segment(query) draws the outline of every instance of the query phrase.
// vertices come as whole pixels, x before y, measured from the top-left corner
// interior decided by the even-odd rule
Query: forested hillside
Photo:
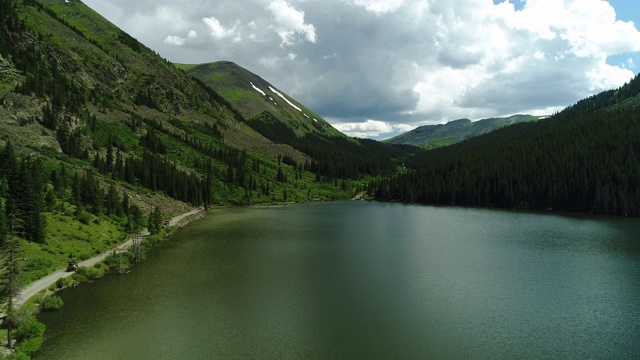
[[[18,154],[36,155],[55,168],[62,163],[68,163],[70,176],[76,173],[94,173],[105,189],[113,183],[121,194],[128,187],[134,192],[149,191],[196,206],[214,203],[252,203],[346,197],[356,188],[344,193],[346,186],[335,189],[336,182],[361,177],[373,171],[364,166],[350,166],[357,160],[343,155],[343,165],[330,163],[322,157],[268,139],[252,129],[239,111],[229,102],[198,79],[191,77],[103,19],[80,2],[44,1],[12,1],[2,0],[3,31],[0,46],[2,136],[4,142],[11,140]],[[383,159],[381,167],[393,168],[388,159]],[[367,153],[363,146],[354,146],[354,152]],[[347,173],[336,169],[356,168]],[[303,189],[297,189],[299,180],[304,182]]]
[[[619,89],[605,92],[581,101],[548,119],[532,123],[514,125],[452,146],[418,155],[405,163],[410,169],[406,173],[369,184],[369,189],[380,199],[431,204],[445,204],[558,210],[618,215],[640,216],[640,76]]]

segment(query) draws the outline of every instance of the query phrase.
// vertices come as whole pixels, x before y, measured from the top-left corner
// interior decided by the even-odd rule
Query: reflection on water
[[[640,309],[640,222],[636,220],[458,208],[441,208],[365,202],[335,202],[282,207],[225,208],[213,211],[203,220],[189,225],[152,253],[140,268],[124,277],[113,277],[61,293],[66,306],[60,312],[41,315],[47,326],[46,341],[35,358],[93,359],[258,358],[480,358],[569,359],[598,358],[639,359]]]

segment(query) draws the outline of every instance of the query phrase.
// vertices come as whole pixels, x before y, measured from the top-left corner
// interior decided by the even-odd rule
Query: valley
[[[71,262],[83,262],[116,247],[143,230],[151,234],[135,248],[106,258],[105,263],[84,267],[71,276],[78,282],[94,281],[110,273],[123,273],[140,264],[143,250],[159,243],[176,228],[163,225],[166,219],[202,208],[206,211],[227,206],[280,205],[358,199],[431,205],[511,209],[629,217],[640,217],[640,78],[636,77],[622,86],[590,96],[550,116],[516,115],[472,121],[465,119],[420,127],[383,142],[344,135],[322,116],[281,90],[278,85],[228,60],[199,64],[174,64],[126,33],[80,1],[32,0],[0,0],[0,229],[4,300],[19,297],[19,283],[28,284],[66,267]],[[19,339],[16,348],[27,356],[43,341],[41,335]],[[20,319],[10,300],[6,317]],[[27,307],[43,305],[44,295],[27,302]],[[55,291],[71,285],[61,281],[50,288]]]

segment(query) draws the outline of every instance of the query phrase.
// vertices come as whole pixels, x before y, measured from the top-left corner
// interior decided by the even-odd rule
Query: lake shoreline
[[[16,299],[15,303],[17,308],[21,307],[32,298],[56,283],[59,279],[69,277],[75,273],[72,271],[66,271],[66,269],[58,269],[52,273],[31,283],[24,287],[20,294]],[[79,267],[90,267],[102,261],[115,252],[120,251],[124,251],[133,245],[134,238],[138,238],[141,236],[148,236],[148,230],[144,230],[119,245],[91,258],[78,263]],[[205,216],[206,212],[204,208],[195,208],[188,212],[176,216],[169,220],[169,226],[174,226],[178,228],[182,227],[193,221],[197,220]]]

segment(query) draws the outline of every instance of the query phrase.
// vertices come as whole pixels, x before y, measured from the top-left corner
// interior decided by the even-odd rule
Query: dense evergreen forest
[[[433,204],[537,209],[631,216],[640,216],[640,112],[638,108],[638,95],[640,91],[640,78],[636,77],[633,81],[617,90],[608,91],[581,101],[550,118],[536,123],[519,124],[445,148],[418,155],[406,162],[410,170],[393,177],[371,182],[368,189],[379,199]]]
[[[422,150],[410,146],[390,145],[367,139],[350,139],[343,137],[321,135],[310,132],[301,137],[296,136],[294,131],[270,113],[265,111],[250,119],[248,123],[254,129],[273,141],[290,145],[308,155],[314,160],[309,163],[305,164],[305,169],[317,173],[318,180],[331,181],[338,179],[358,179],[366,176],[389,175],[394,174],[399,160],[407,156],[412,152],[418,152]]]

